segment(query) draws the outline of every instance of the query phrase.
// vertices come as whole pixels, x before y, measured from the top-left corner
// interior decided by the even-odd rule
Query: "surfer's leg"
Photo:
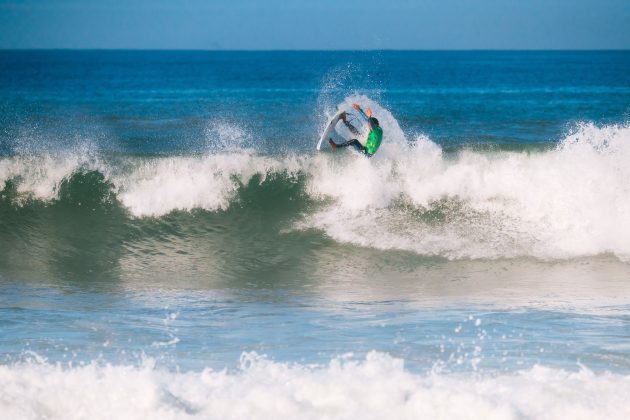
[[[356,147],[356,143],[360,145],[360,143],[357,139],[353,139],[336,145],[338,148],[343,148],[347,147],[352,146]]]
[[[353,139],[339,144],[336,144],[332,139],[329,139],[329,143],[333,149],[334,150],[338,148],[345,148],[351,146],[355,148],[358,152],[364,154],[368,157],[371,157],[372,155],[368,153],[367,148],[360,143],[357,139]]]
[[[367,155],[367,150],[357,139],[354,139],[350,140],[340,144],[336,144],[336,148],[344,148],[352,146],[353,147],[359,152]]]
[[[352,143],[352,146],[359,152],[365,154],[367,154],[367,150],[359,141],[355,139]]]

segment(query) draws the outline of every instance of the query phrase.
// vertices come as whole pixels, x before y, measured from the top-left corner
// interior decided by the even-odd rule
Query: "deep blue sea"
[[[122,418],[216,419],[549,418],[630,418],[630,370],[630,51],[568,52],[402,52],[0,51],[0,419]],[[330,117],[340,109],[349,110],[351,123],[364,129],[351,104],[371,109],[384,130],[383,145],[371,159],[347,149],[314,148]],[[350,138],[341,124],[334,137]]]

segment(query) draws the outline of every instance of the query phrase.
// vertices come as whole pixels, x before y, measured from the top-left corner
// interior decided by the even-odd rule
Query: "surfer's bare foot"
[[[333,140],[332,139],[331,137],[328,142],[334,151],[337,147],[336,142],[335,144]]]

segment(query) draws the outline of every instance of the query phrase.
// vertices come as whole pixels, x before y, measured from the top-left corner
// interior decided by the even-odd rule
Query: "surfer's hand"
[[[372,115],[372,111],[371,108],[368,108],[366,113],[369,119]]]
[[[360,106],[358,104],[354,103],[353,106],[354,109],[358,111],[360,110]]]

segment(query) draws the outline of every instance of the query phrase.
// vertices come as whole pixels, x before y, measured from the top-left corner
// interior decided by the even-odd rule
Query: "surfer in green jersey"
[[[343,148],[351,146],[361,153],[362,153],[369,157],[373,156],[381,145],[383,133],[378,121],[375,117],[372,117],[372,112],[369,107],[366,114],[357,103],[352,105],[367,122],[369,131],[365,145],[364,145],[357,139],[353,139],[337,145],[332,139],[329,139],[329,143],[333,149],[339,148]],[[351,124],[347,121],[347,117],[345,113],[340,116],[343,122],[354,135],[359,136],[362,134]]]

